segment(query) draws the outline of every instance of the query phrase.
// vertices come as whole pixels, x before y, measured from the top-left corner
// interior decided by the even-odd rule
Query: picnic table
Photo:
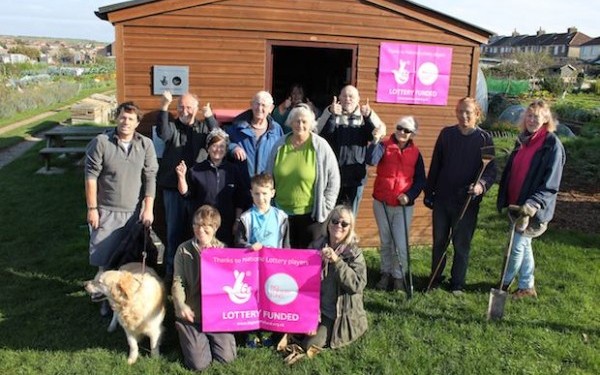
[[[60,125],[44,133],[46,140],[46,147],[39,151],[39,155],[44,159],[46,170],[50,171],[51,165],[51,159],[52,155],[60,155],[64,154],[73,155],[84,155],[86,151],[86,146],[81,143],[86,144],[96,136],[111,128],[110,127],[94,126],[76,126]]]

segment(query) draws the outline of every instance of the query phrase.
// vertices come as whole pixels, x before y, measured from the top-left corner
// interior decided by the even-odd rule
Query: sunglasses
[[[346,228],[351,225],[350,224],[350,223],[343,221],[338,220],[340,219],[331,219],[330,223],[334,225],[338,225],[338,224],[342,226],[342,228]]]
[[[403,126],[398,125],[397,127],[396,125],[396,130],[401,132],[405,134],[411,134],[414,132],[410,130],[402,127]]]

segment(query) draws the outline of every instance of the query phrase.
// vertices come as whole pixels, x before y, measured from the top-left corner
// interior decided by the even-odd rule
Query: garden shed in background
[[[114,53],[117,63],[117,85],[119,101],[134,100],[147,112],[156,111],[159,105],[153,74],[158,66],[187,67],[188,91],[198,94],[203,105],[207,100],[216,111],[246,109],[253,94],[262,89],[272,92],[277,103],[285,98],[285,92],[293,82],[302,82],[311,100],[321,107],[326,107],[344,84],[354,84],[359,90],[363,101],[369,100],[371,106],[387,125],[389,135],[397,118],[402,115],[415,115],[421,124],[416,141],[428,165],[436,137],[443,126],[455,123],[454,104],[463,96],[475,96],[480,45],[487,42],[491,32],[409,1],[369,0],[289,0],[284,1],[220,0],[135,0],[100,8],[96,13],[99,18],[111,22],[115,27]],[[443,104],[409,104],[379,100],[381,51],[386,43],[406,45],[414,44],[424,48],[440,48],[451,51],[446,89],[447,99]],[[371,167],[369,180],[359,212],[358,231],[363,245],[377,246],[379,242],[376,223],[373,217],[371,191],[375,169]],[[421,243],[430,242],[430,215],[419,198],[412,231],[412,240]],[[155,118],[150,113],[144,120],[142,131],[148,135]]]

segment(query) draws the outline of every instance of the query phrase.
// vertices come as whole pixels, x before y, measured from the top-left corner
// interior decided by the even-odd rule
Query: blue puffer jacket
[[[251,110],[247,110],[235,118],[232,125],[227,129],[230,139],[230,143],[228,147],[230,154],[238,146],[243,148],[247,156],[246,162],[248,171],[250,177],[265,171],[267,165],[268,159],[274,144],[284,135],[281,126],[269,116],[268,119],[268,128],[264,135],[257,141],[253,132],[250,124],[253,115]]]

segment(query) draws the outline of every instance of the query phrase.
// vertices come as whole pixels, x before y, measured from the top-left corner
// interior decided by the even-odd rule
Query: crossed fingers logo
[[[251,295],[251,286],[244,282],[245,272],[239,272],[238,270],[234,270],[234,278],[235,280],[233,286],[224,286],[223,289],[228,295],[231,301],[236,304],[241,304],[245,303],[250,299]]]

